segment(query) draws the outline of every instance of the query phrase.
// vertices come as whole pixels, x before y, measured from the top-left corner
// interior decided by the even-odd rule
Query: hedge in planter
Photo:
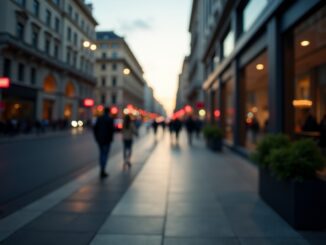
[[[215,151],[221,151],[222,149],[222,145],[223,133],[221,129],[218,126],[214,125],[206,125],[203,129],[203,134],[206,140],[206,144],[208,147],[209,148]]]
[[[316,178],[316,171],[324,167],[325,162],[318,148],[314,142],[310,140],[301,140],[288,145],[280,147],[275,147],[268,152],[263,159],[263,164],[260,164],[259,179],[259,193],[263,200],[267,203],[285,219],[290,224],[297,229],[321,229],[326,227],[326,214],[325,205],[326,187],[325,182]],[[265,148],[259,145],[257,151]],[[267,142],[261,142],[266,146]],[[261,155],[261,152],[255,154]]]

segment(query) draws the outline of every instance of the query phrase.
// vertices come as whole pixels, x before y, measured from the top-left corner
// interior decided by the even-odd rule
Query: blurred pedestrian
[[[195,122],[192,117],[193,116],[189,116],[186,120],[185,123],[188,139],[188,144],[191,145],[192,145],[192,136],[196,126],[195,123]]]
[[[177,144],[179,140],[179,134],[182,127],[182,121],[181,123],[180,119],[176,118],[175,120],[174,118],[173,125],[173,130],[175,134],[176,142]]]
[[[94,132],[95,139],[99,147],[100,155],[99,164],[100,162],[100,178],[104,178],[108,176],[106,172],[106,167],[109,153],[112,141],[113,141],[114,130],[114,126],[113,119],[109,116],[110,108],[105,108],[104,113],[103,115],[98,118],[93,128]]]
[[[156,137],[158,126],[158,122],[154,119],[152,123],[152,125],[155,138]]]
[[[123,145],[123,152],[124,164],[125,164],[129,167],[131,167],[131,163],[130,160],[132,152],[133,138],[134,136],[138,136],[138,134],[137,129],[135,125],[132,121],[130,115],[126,115],[124,118],[122,131]]]

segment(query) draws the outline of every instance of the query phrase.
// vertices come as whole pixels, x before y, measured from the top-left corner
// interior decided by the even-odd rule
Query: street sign
[[[0,88],[9,88],[10,86],[10,79],[7,77],[0,77]]]

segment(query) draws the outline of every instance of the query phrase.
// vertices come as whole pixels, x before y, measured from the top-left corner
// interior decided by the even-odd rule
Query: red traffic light
[[[7,77],[0,77],[0,88],[9,88],[10,86],[10,79]]]
[[[94,100],[90,98],[86,98],[86,100],[85,98],[83,103],[85,107],[90,107],[94,106]]]

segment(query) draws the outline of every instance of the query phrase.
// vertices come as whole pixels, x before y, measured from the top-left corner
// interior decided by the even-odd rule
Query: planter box
[[[221,139],[213,139],[207,138],[206,141],[206,146],[213,151],[222,151],[222,147],[223,143]]]
[[[302,182],[288,181],[281,181],[272,176],[268,170],[260,168],[259,173],[259,193],[262,199],[270,206],[293,227],[300,230],[311,230],[322,229],[326,227],[326,200],[325,202],[326,194],[326,182],[318,179],[312,180],[306,180]]]

